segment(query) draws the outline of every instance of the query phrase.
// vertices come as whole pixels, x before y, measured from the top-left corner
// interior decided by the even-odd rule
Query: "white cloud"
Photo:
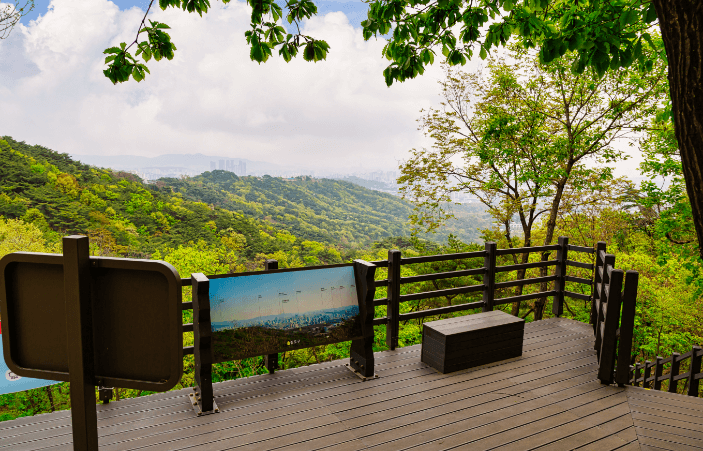
[[[102,75],[103,48],[133,39],[144,11],[134,8],[123,12],[108,0],[53,0],[49,11],[34,22],[16,29],[13,44],[4,41],[0,47],[0,62],[10,56],[18,68],[11,77],[0,74],[0,134],[73,154],[154,156],[167,153],[202,153],[262,160],[314,169],[335,168],[394,169],[409,149],[425,142],[415,124],[420,110],[438,102],[439,64],[417,79],[387,88],[381,73],[388,62],[380,56],[384,41],[363,41],[360,29],[352,26],[342,12],[329,13],[306,22],[304,33],[327,40],[332,47],[326,62],[308,63],[299,58],[288,64],[276,56],[261,66],[250,60],[244,34],[249,25],[249,7],[243,2],[212,2],[213,9],[202,17],[173,9],[156,11],[151,18],[171,24],[171,37],[178,48],[174,60],[149,64],[152,73],[140,84],[132,82],[114,86]]]

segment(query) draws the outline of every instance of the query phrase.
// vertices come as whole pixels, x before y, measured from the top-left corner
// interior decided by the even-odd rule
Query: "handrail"
[[[419,282],[439,279],[460,277],[472,275],[483,275],[486,271],[486,267],[480,267],[482,268],[446,272],[429,274],[417,276],[405,277],[401,277],[400,282],[402,284]]]
[[[495,254],[499,256],[504,255],[508,255],[530,253],[546,251],[557,250],[561,248],[559,245],[547,245],[545,246],[539,246],[518,248],[514,248],[498,249]]]
[[[469,258],[484,257],[487,253],[484,251],[478,251],[474,252],[461,253],[445,254],[441,254],[429,256],[413,257],[405,258],[401,258],[401,264],[412,264],[453,260],[465,259]]]
[[[568,245],[568,249],[569,251],[573,251],[587,253],[591,254],[595,253],[595,249],[594,248],[584,247],[582,246]]]
[[[514,271],[522,269],[538,268],[540,267],[553,266],[557,264],[559,260],[546,260],[548,261],[543,261],[531,263],[513,264],[515,265],[497,266],[496,268],[496,272],[505,272]]]
[[[552,281],[556,280],[558,276],[554,275],[553,276],[537,277],[504,282],[496,283],[495,286],[496,289],[503,288],[507,288],[516,286],[520,286],[539,283]]]
[[[399,296],[399,301],[404,302],[413,300],[433,298],[458,294],[463,294],[478,291],[483,291],[483,285],[472,285],[463,287],[448,289],[426,292],[404,295]]]
[[[565,261],[569,267],[570,266],[578,267],[586,269],[591,270],[594,268],[592,264],[575,261],[569,260]]]

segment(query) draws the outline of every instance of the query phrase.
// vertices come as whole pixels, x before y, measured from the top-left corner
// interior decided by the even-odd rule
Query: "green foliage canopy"
[[[663,50],[653,53],[646,52],[644,43],[652,43],[651,29],[657,25],[657,14],[652,2],[640,0],[591,1],[533,0],[370,0],[368,18],[361,23],[365,40],[380,36],[388,39],[382,55],[391,62],[383,72],[387,85],[421,75],[427,65],[432,64],[439,48],[450,65],[464,64],[476,54],[484,59],[493,48],[506,44],[514,35],[528,48],[540,46],[540,61],[549,62],[571,51],[578,55],[571,68],[579,74],[590,66],[602,75],[606,70],[630,67],[634,62],[641,70],[650,70],[657,57],[666,58]],[[329,49],[327,42],[300,33],[300,22],[317,14],[317,6],[311,0],[287,0],[283,8],[274,0],[246,0],[251,7],[251,29],[245,33],[252,61],[266,62],[274,49],[288,62],[301,51],[305,60],[316,62],[325,59]],[[153,57],[157,61],[165,57],[170,60],[176,48],[167,32],[168,25],[150,20],[147,26],[145,14],[134,42],[107,49],[105,75],[114,83],[127,81],[131,77],[140,82],[149,71],[145,64]],[[202,16],[211,6],[209,0],[159,0],[159,8],[179,8]],[[282,25],[282,19],[295,26],[295,33],[289,33]],[[138,46],[134,56],[128,51],[134,45]],[[139,42],[141,33],[147,34],[147,39]],[[141,54],[143,63],[136,59]]]

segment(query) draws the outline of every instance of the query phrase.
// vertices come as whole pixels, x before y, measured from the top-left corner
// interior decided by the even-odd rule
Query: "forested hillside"
[[[243,261],[282,250],[295,252],[307,264],[340,262],[343,256],[384,237],[410,235],[407,216],[413,208],[409,203],[393,196],[366,189],[347,182],[324,180],[239,177],[230,172],[220,171],[207,172],[197,177],[181,179],[165,179],[148,185],[132,174],[87,166],[41,146],[33,146],[4,137],[0,144],[0,215],[9,218],[21,218],[36,225],[55,239],[65,233],[88,233],[105,252],[128,256],[143,256],[191,242],[206,246],[218,246],[227,238]],[[490,223],[483,215],[468,213],[449,230],[467,242],[478,239],[477,227],[486,227]],[[450,232],[431,237],[440,241]]]
[[[346,181],[303,177],[288,179],[269,177],[239,177],[231,172],[217,170],[194,177],[181,179],[163,178],[155,184],[161,187],[170,187],[186,199],[241,213],[250,218],[260,219],[303,239],[322,242],[337,243],[344,247],[361,247],[388,236],[410,236],[411,230],[407,220],[412,211],[413,205],[392,195],[368,189]],[[464,208],[462,215],[447,228],[433,236],[424,236],[429,239],[445,241],[450,232],[464,241],[478,241],[480,228],[489,227],[490,222],[481,209],[471,211]]]

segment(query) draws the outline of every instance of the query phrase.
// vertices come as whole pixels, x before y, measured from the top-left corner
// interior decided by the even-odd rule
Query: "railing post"
[[[701,354],[700,356],[701,347],[697,346],[693,346],[692,351],[690,369],[690,374],[687,395],[690,396],[698,396],[699,386],[700,381],[695,378],[696,374],[701,372],[701,365],[703,357]]]
[[[616,383],[621,387],[628,383],[629,379],[629,372],[634,330],[634,322],[636,311],[636,303],[638,283],[638,271],[627,270],[625,277],[625,285],[622,302],[622,314],[620,322],[620,333],[618,347],[618,357],[616,373]]]
[[[680,357],[679,353],[674,352],[672,355],[672,361],[670,369],[669,379],[669,383],[668,392],[671,393],[677,393],[677,382],[674,378],[679,375],[680,369],[680,361],[676,359]]]
[[[213,411],[215,408],[211,377],[213,360],[212,343],[212,336],[209,295],[209,280],[203,273],[192,273],[191,279],[193,310],[194,338],[194,361],[195,365],[194,374],[197,386],[195,398],[200,408],[200,413]]]
[[[634,374],[633,381],[632,385],[638,387],[639,387],[639,381],[641,365],[640,363],[636,363],[634,369]]]
[[[595,299],[596,321],[594,325],[595,337],[595,342],[594,347],[598,353],[598,357],[600,360],[600,355],[602,336],[600,326],[605,320],[603,310],[604,310],[603,306],[607,304],[608,301],[605,295],[605,287],[610,284],[610,277],[608,273],[608,267],[613,267],[612,271],[615,271],[614,267],[615,259],[614,255],[610,254],[607,254],[604,259],[602,270],[602,275],[599,289],[597,293],[597,298]],[[613,291],[612,286],[610,290],[611,294]],[[598,274],[601,272],[596,268]],[[621,284],[618,290],[622,288]],[[618,297],[620,294],[618,291]]]
[[[654,384],[653,386],[654,390],[661,390],[661,382],[659,379],[662,375],[663,366],[662,362],[665,358],[658,356],[657,355],[654,370]]]
[[[485,312],[492,311],[494,302],[495,290],[496,260],[496,256],[497,244],[494,242],[485,242],[485,248],[486,254],[484,258],[484,266],[486,269],[483,279],[483,307],[482,311]]]
[[[279,368],[278,361],[278,353],[272,353],[264,356],[264,364],[269,373],[270,374],[274,374],[275,370]],[[266,259],[264,265],[264,269],[265,271],[278,269],[278,264],[277,260],[271,259]]]
[[[594,328],[594,334],[595,332],[596,324],[598,316],[596,309],[596,300],[601,293],[597,285],[603,282],[598,270],[599,267],[604,267],[604,261],[601,255],[601,251],[607,252],[607,247],[606,243],[601,241],[596,244],[595,250],[596,254],[592,287],[591,298],[592,305],[590,319],[590,324],[592,324]]]
[[[386,327],[386,343],[390,350],[394,350],[398,346],[399,324],[399,308],[400,286],[401,262],[401,251],[397,250],[389,250],[388,255],[388,262],[387,315],[388,321]]]
[[[631,378],[627,380],[627,383],[631,385],[635,385],[635,365],[630,365],[630,370],[628,376]]]
[[[556,258],[558,262],[556,266],[555,275],[557,278],[554,283],[556,293],[553,297],[552,313],[557,317],[560,317],[563,313],[564,295],[566,279],[568,251],[568,237],[562,236],[558,238],[558,245],[561,247],[557,250],[557,254]]]
[[[598,377],[603,384],[610,384],[613,382],[616,357],[616,343],[617,338],[616,333],[619,324],[621,301],[621,293],[624,274],[622,270],[613,269],[611,273],[611,279],[609,282],[609,291],[606,302],[605,296],[601,298],[601,314],[605,313],[604,322],[604,326],[602,329],[602,338],[599,356],[599,366]]]
[[[648,389],[650,388],[649,383],[647,380],[651,375],[651,371],[652,365],[651,367],[652,362],[648,360],[646,360],[644,365],[643,384],[643,388],[647,388]]]

